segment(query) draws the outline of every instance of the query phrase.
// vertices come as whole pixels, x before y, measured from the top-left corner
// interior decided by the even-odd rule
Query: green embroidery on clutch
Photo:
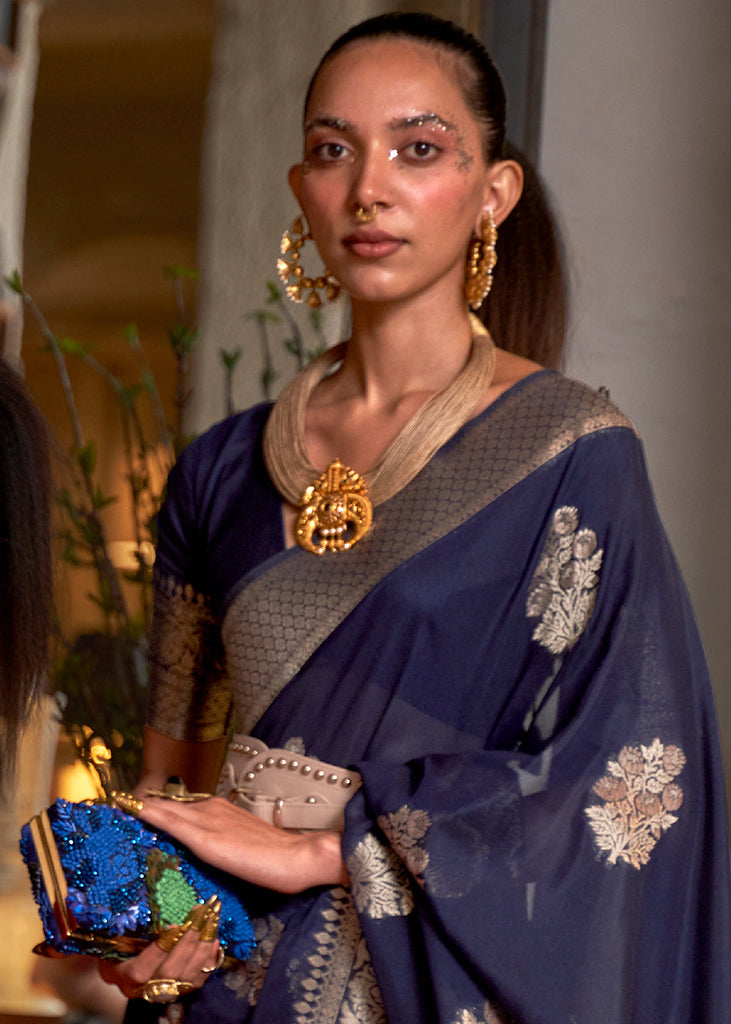
[[[173,924],[182,924],[190,910],[198,903],[198,896],[195,890],[183,876],[179,869],[179,858],[165,854],[156,849],[150,852],[147,859],[148,867],[146,878],[151,911],[157,930]]]
[[[155,897],[160,909],[160,919],[162,927],[166,927],[171,924],[179,924],[183,922],[189,912],[198,902],[196,894],[192,887],[177,869],[166,868],[155,889]]]

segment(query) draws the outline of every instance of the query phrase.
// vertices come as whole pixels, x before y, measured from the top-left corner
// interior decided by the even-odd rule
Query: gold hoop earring
[[[355,210],[355,215],[356,221],[360,224],[368,224],[374,220],[378,211],[378,202],[374,202],[370,207],[365,207],[358,205]]]
[[[496,245],[498,234],[492,210],[489,209],[481,225],[481,237],[474,240],[471,246],[466,271],[465,294],[471,310],[476,311],[480,308],[491,289],[493,282],[492,272],[497,262]]]
[[[334,301],[340,293],[341,287],[335,277],[325,268],[322,275],[315,278],[307,277],[299,263],[301,250],[305,242],[312,239],[310,231],[304,232],[303,217],[296,218],[291,227],[284,232],[280,245],[281,256],[277,261],[277,270],[280,279],[285,286],[285,292],[291,300],[300,303],[305,301],[303,291],[311,291],[305,302],[314,310],[323,306],[323,300],[318,294],[318,290],[324,290],[326,302]],[[287,284],[290,277],[294,277],[294,283]]]

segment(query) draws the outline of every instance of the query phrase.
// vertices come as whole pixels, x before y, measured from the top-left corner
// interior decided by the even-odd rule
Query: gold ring
[[[155,943],[163,952],[168,953],[175,947],[185,933],[180,925],[167,928],[157,936]]]
[[[192,983],[168,978],[152,978],[142,985],[138,993],[139,997],[150,1003],[173,1003],[181,996],[189,993],[195,990],[197,986]]]
[[[143,801],[126,792],[120,791],[112,791],[111,796],[113,802],[121,809],[132,816],[137,817],[143,808]]]
[[[219,969],[222,965],[225,958],[223,947],[219,947],[216,965],[209,967],[201,968],[201,972],[204,974],[209,974],[214,972]]]

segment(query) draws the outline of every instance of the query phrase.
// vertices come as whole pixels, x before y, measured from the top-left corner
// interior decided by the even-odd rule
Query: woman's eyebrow
[[[389,130],[400,130],[432,124],[446,131],[457,131],[457,126],[437,113],[430,111],[393,119],[388,124]],[[318,128],[329,128],[337,131],[352,132],[356,129],[352,123],[338,117],[326,115],[321,115],[309,119],[304,126],[305,133]]]
[[[319,127],[329,128],[338,131],[353,131],[353,125],[346,121],[340,118],[325,115],[312,118],[305,123],[303,131],[307,132]]]
[[[420,127],[426,124],[433,124],[447,131],[456,131],[456,125],[434,112],[426,112],[392,120],[387,127],[393,130],[397,130],[406,129],[414,127]]]

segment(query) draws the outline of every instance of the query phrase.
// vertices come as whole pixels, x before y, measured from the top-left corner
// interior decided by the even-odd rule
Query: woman
[[[214,954],[189,931],[168,954],[156,944],[124,967],[104,969],[129,994],[166,999],[187,992],[174,1009],[148,1008],[151,1020],[305,1022],[520,1022],[526,1024],[722,1021],[728,1016],[728,857],[720,763],[709,686],[692,617],[653,503],[638,439],[626,418],[605,398],[533,362],[536,319],[550,338],[562,314],[555,301],[555,269],[541,267],[530,284],[524,243],[537,229],[520,162],[505,157],[503,87],[480,45],[449,24],[419,15],[396,15],[365,22],[334,43],[315,74],[306,102],[304,157],[289,180],[327,269],[319,280],[305,276],[302,224],[285,236],[281,271],[295,297],[315,303],[341,285],[353,302],[353,333],[334,372],[327,357],[289,386],[272,413],[266,405],[220,424],[189,448],[174,471],[160,525],[152,684],[141,817],[177,836],[203,858],[253,884],[247,898],[260,943],[248,962],[208,975]],[[326,762],[322,788],[350,781],[343,828],[287,833],[287,800],[279,801],[268,822],[221,798],[183,805],[144,795],[177,774],[195,791],[214,788],[230,723],[255,738],[237,745],[278,748],[270,774],[306,771],[308,755]],[[497,350],[468,315],[490,286],[496,227],[500,232],[495,292],[488,301]],[[256,808],[264,762],[232,780]],[[522,311],[511,310],[511,267]],[[145,1020],[143,1004],[134,1003],[129,1019]]]
[[[45,423],[18,374],[0,357],[0,793],[6,793],[13,780],[18,742],[23,728],[38,699],[47,665],[51,609],[50,513],[50,476]]]

